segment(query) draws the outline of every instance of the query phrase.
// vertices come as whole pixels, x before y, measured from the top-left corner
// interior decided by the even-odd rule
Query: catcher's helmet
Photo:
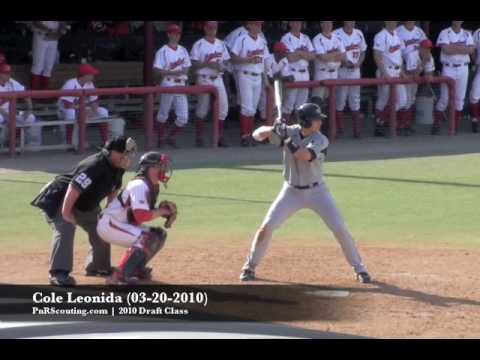
[[[171,165],[171,161],[169,157],[165,154],[158,152],[152,151],[144,154],[141,157],[138,164],[138,174],[145,175],[149,168],[155,166],[159,167],[159,180],[166,184],[171,177],[172,172]]]
[[[312,125],[312,121],[317,120],[321,120],[327,117],[323,114],[320,107],[316,104],[312,103],[306,103],[302,105],[297,109],[297,115],[298,123],[304,128],[310,128]]]

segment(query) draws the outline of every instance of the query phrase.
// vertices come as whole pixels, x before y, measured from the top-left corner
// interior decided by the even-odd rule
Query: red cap
[[[283,42],[276,42],[274,45],[274,52],[277,53],[284,54],[288,52],[288,50],[286,46]]]
[[[218,27],[218,22],[216,21],[206,21],[204,24],[205,27],[208,28],[214,28]]]
[[[181,33],[181,28],[176,24],[170,24],[167,29],[167,33],[170,34],[176,34]]]
[[[6,58],[4,54],[2,53],[0,53],[0,64],[5,63],[6,63]]]
[[[424,48],[433,48],[433,44],[430,39],[426,39],[422,41],[421,40],[420,46]]]
[[[9,75],[11,74],[11,66],[6,63],[1,63],[0,66],[0,74]]]
[[[79,67],[78,71],[78,75],[79,77],[89,75],[97,75],[99,74],[99,70],[88,64],[81,64]]]

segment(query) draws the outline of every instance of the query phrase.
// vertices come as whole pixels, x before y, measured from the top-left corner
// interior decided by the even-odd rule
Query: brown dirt
[[[355,282],[349,269],[337,246],[305,246],[300,248],[278,243],[273,246],[256,273],[265,283],[291,283],[328,286],[348,290],[359,315],[357,319],[333,322],[319,321],[290,323],[294,325],[310,329],[384,338],[424,338],[429,337],[480,338],[480,254],[479,250],[363,247],[362,252],[366,264],[370,264],[370,270],[375,279],[375,284],[365,285]],[[238,275],[248,247],[249,246],[197,247],[167,246],[152,263],[154,270],[154,279],[162,283],[191,284],[239,284]],[[29,284],[47,284],[48,251],[26,251],[22,253],[0,254],[0,283]],[[105,281],[100,278],[87,278],[82,275],[82,265],[86,250],[81,248],[76,252],[74,276],[80,284],[101,284]],[[122,249],[113,249],[114,264],[118,260]]]

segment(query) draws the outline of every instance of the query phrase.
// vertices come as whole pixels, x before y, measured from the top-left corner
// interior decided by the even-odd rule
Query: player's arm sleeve
[[[76,98],[72,96],[61,96],[60,99],[63,103],[65,107],[73,106]],[[61,90],[73,90],[73,86],[71,86],[70,82],[67,81],[62,87]]]
[[[475,44],[473,37],[471,33],[472,32],[468,32],[466,43],[467,46],[474,46]]]
[[[191,60],[187,50],[185,48],[184,50],[185,58],[186,60],[184,65],[183,68],[188,68],[192,66]]]
[[[198,42],[196,43],[195,43],[191,50],[190,56],[191,60],[196,61],[200,61],[199,46],[200,46]]]
[[[373,49],[380,52],[385,52],[386,48],[386,44],[382,36],[379,35],[381,34],[377,34],[374,39],[374,44]]]
[[[314,41],[314,49],[316,54],[321,55],[326,54],[326,50],[325,49],[321,43],[320,41]]]
[[[165,63],[163,54],[161,50],[158,50],[155,56],[153,67],[156,69],[160,70],[164,70],[166,66],[166,63]]]
[[[307,47],[309,52],[314,53],[315,51],[313,44],[310,38],[308,36],[306,37],[307,41]]]
[[[236,39],[231,49],[231,53],[237,56],[241,56],[241,52],[243,45],[243,39],[244,38],[240,37]]]
[[[361,31],[360,33],[361,42],[360,47],[361,51],[366,51],[368,47],[363,34]]]
[[[225,61],[225,62],[230,60],[231,58],[230,53],[229,53],[225,43],[223,45],[223,51],[222,58],[223,56],[223,61]]]
[[[449,43],[448,39],[446,35],[445,31],[442,31],[439,35],[437,39],[437,44],[436,42],[437,47],[441,47],[443,45],[448,45]]]
[[[328,145],[328,140],[321,140],[313,139],[308,145],[307,143],[306,149],[310,151],[311,155],[311,157],[310,162],[315,160],[316,159],[320,159],[324,160],[326,156]]]
[[[153,212],[150,208],[147,196],[149,190],[144,186],[136,186],[130,190],[130,204],[133,216],[136,223],[141,224],[145,222],[149,221],[153,219]]]

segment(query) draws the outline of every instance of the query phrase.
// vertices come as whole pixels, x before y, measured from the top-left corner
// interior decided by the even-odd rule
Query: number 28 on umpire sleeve
[[[81,188],[85,190],[92,182],[92,181],[85,173],[81,173],[75,178],[75,182],[79,185],[81,186]]]

